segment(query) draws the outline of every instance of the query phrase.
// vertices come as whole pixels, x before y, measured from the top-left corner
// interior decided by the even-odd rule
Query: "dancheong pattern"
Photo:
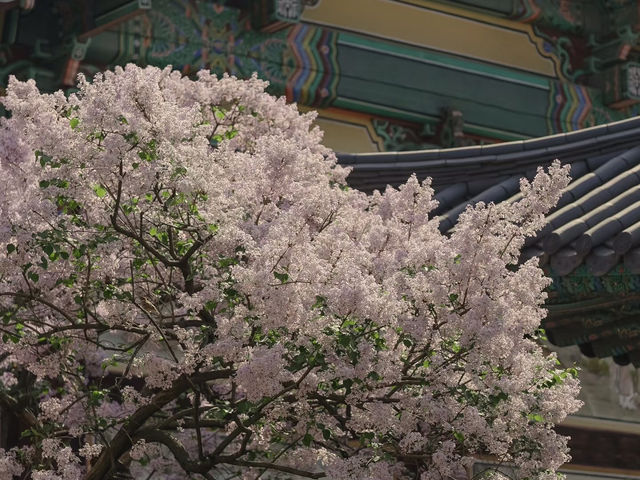
[[[238,10],[213,3],[196,3],[179,0],[156,0],[153,9],[143,15],[124,24],[120,30],[121,55],[117,63],[124,63],[134,57],[145,63],[162,67],[170,64],[186,73],[194,72],[204,68],[219,74],[226,72],[241,77],[247,77],[257,71],[260,77],[270,82],[272,94],[286,94],[288,100],[314,106],[329,106],[336,97],[339,69],[336,53],[337,33],[321,28],[304,25],[298,25],[266,35],[251,29],[249,18]]]

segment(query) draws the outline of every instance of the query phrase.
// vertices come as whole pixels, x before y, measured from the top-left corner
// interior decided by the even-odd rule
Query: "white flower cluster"
[[[523,185],[515,202],[468,207],[450,237],[439,233],[431,184],[411,177],[404,185],[368,196],[346,187],[348,170],[337,165],[335,155],[320,144],[322,133],[312,125],[314,117],[264,93],[265,83],[255,77],[245,81],[200,72],[196,81],[171,70],[130,66],[81,80],[76,95],[40,95],[34,82],[11,80],[3,103],[13,116],[0,122],[0,175],[5,180],[0,202],[0,298],[3,316],[1,391],[29,391],[31,445],[0,454],[0,480],[30,469],[32,480],[106,479],[116,464],[136,476],[156,472],[164,478],[184,478],[205,473],[218,479],[259,473],[263,469],[318,478],[321,470],[334,480],[408,477],[437,480],[454,477],[481,452],[511,463],[520,478],[545,478],[567,459],[566,441],[550,428],[578,408],[576,378],[543,353],[533,338],[543,316],[546,280],[534,260],[516,265],[525,237],[537,230],[569,181],[567,169],[556,163]]]

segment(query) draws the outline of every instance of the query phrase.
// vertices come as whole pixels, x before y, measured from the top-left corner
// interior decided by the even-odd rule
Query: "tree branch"
[[[198,383],[218,379],[229,378],[235,371],[231,369],[227,369],[196,374],[191,377],[184,376],[175,381],[172,387],[155,395],[149,404],[141,407],[129,417],[127,423],[123,425],[113,438],[108,448],[105,448],[87,473],[85,480],[106,480],[112,477],[113,473],[112,462],[122,456],[132,445],[132,439],[143,426],[149,418],[189,388],[192,383]]]

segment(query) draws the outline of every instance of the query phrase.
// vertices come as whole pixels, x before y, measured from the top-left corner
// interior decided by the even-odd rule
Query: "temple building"
[[[432,177],[443,233],[454,227],[459,213],[470,203],[516,200],[520,177],[532,177],[538,165],[547,165],[556,158],[571,166],[572,181],[538,237],[529,240],[522,257],[536,256],[553,282],[549,289],[546,348],[556,351],[564,365],[581,367],[583,409],[557,429],[570,435],[573,460],[564,470],[570,480],[640,477],[640,403],[638,371],[640,357],[640,117],[640,0],[20,0],[0,0],[0,84],[5,85],[9,75],[36,80],[41,90],[72,89],[78,72],[87,75],[131,62],[142,65],[171,66],[191,75],[203,68],[247,78],[254,72],[270,83],[270,92],[297,103],[302,110],[318,110],[317,124],[325,131],[325,143],[338,152],[340,163],[353,167],[349,183],[367,192],[403,182],[413,172],[420,178]]]
[[[29,0],[14,1],[0,0],[0,82],[6,82],[8,75],[35,78],[44,90],[72,87],[78,72],[89,74],[126,62],[164,66],[170,64],[188,74],[204,68],[245,77],[255,71],[271,83],[271,92],[320,113],[318,124],[326,131],[326,142],[339,152],[399,151],[485,144],[538,137],[608,123],[636,115],[640,96],[640,49],[637,43],[640,26],[640,9],[636,0],[473,0],[453,1],[411,0]]]
[[[438,206],[434,213],[440,220],[440,230],[444,233],[455,227],[458,216],[470,203],[515,201],[519,196],[519,178],[533,178],[538,165],[549,165],[556,157],[569,166],[572,180],[536,238],[530,238],[522,253],[523,260],[537,256],[545,272],[554,281],[548,291],[548,315],[542,324],[548,339],[547,348],[556,351],[564,366],[578,365],[581,370],[583,409],[557,429],[570,435],[573,460],[565,472],[570,479],[587,477],[607,478],[615,474],[636,479],[640,474],[640,418],[637,369],[640,365],[640,293],[640,117],[578,131],[514,142],[448,149],[339,155],[341,163],[353,167],[349,180],[353,187],[366,191],[385,188],[387,184],[399,184],[414,172],[420,179],[432,176]]]

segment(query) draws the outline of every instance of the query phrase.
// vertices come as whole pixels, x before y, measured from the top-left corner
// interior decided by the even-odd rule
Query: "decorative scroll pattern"
[[[551,81],[549,87],[549,98],[547,114],[547,124],[549,133],[567,132],[600,124],[611,122],[622,119],[622,115],[615,111],[602,107],[601,102],[594,91],[584,86],[570,83]]]
[[[619,264],[604,275],[596,277],[589,272],[585,264],[578,266],[570,275],[560,276],[554,273],[548,265],[544,267],[545,272],[553,281],[548,290],[549,298],[547,303],[554,304],[570,303],[602,296],[611,296],[622,297],[628,295],[637,295],[640,291],[640,275],[634,274],[627,270],[623,264]]]
[[[337,33],[324,29],[301,25],[297,25],[290,30],[287,40],[295,61],[293,70],[288,77],[286,89],[287,99],[307,105],[322,106],[329,106],[336,97],[339,67],[337,60]]]
[[[139,21],[131,21],[121,29],[121,50],[125,53],[119,56],[118,63],[130,61],[135,54],[140,62],[159,66],[172,65],[188,74],[204,68],[219,74],[226,72],[241,77],[249,77],[256,71],[261,78],[269,81],[273,94],[286,94],[288,100],[311,106],[329,106],[335,98],[339,75],[339,68],[336,51],[338,33],[321,28],[299,25],[283,30],[266,34],[251,29],[248,17],[242,15],[241,11],[220,4],[205,2],[190,2],[186,0],[154,0],[154,9],[142,16],[143,29],[139,28]]]
[[[525,23],[530,23],[535,22],[561,31],[574,32],[579,30],[583,25],[583,2],[579,0],[520,0],[517,2],[517,8],[512,18]]]
[[[436,132],[430,124],[425,124],[421,131],[417,128],[412,128],[409,126],[391,122],[387,120],[373,119],[372,124],[374,131],[383,141],[384,151],[408,151],[435,148],[440,147],[431,141]]]

